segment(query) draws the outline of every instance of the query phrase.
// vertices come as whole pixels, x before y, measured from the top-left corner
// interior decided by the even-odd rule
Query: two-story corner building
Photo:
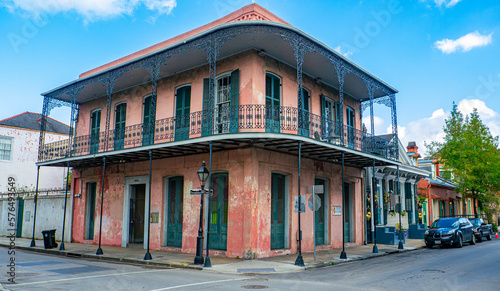
[[[7,177],[14,177],[16,180],[16,186],[18,190],[31,191],[35,190],[37,172],[37,168],[35,164],[38,160],[37,152],[39,146],[40,126],[42,117],[40,113],[25,112],[2,120],[0,120],[0,175],[2,178],[0,181],[0,192],[6,192],[7,186]],[[39,188],[44,189],[62,188],[65,176],[63,168],[47,167],[40,174]],[[46,121],[46,128],[45,135],[47,143],[68,139],[69,129],[68,125],[62,123],[49,117]]]
[[[398,244],[400,238],[398,234],[401,213],[401,222],[402,230],[407,230],[407,233],[410,238],[423,238],[423,226],[422,231],[418,231],[420,222],[419,215],[417,183],[423,178],[428,177],[430,173],[423,169],[417,167],[418,161],[415,157],[414,153],[407,152],[400,140],[391,135],[378,136],[389,141],[395,138],[398,146],[400,165],[390,165],[366,168],[366,195],[367,237],[367,241],[372,241],[376,238],[377,243],[388,244]],[[376,236],[373,232],[377,232]]]
[[[200,215],[200,196],[190,195],[190,190],[201,187],[197,172],[204,160],[211,171],[209,187],[214,193],[204,211],[204,228],[210,227],[208,245],[214,254],[230,257],[257,258],[298,252],[299,215],[294,210],[295,196],[310,197],[307,186],[324,184],[324,192],[318,194],[321,203],[318,211],[301,213],[302,251],[312,251],[315,239],[319,249],[341,247],[343,233],[347,243],[364,244],[364,190],[363,168],[374,163],[378,166],[398,164],[397,145],[361,130],[361,113],[369,107],[373,121],[373,103],[377,102],[390,107],[393,135],[397,136],[395,90],[312,37],[300,31],[258,5],[252,4],[209,24],[82,74],[79,79],[44,93],[44,112],[48,114],[54,106],[69,106],[72,110],[72,122],[76,129],[68,141],[40,146],[39,166],[69,166],[73,168],[74,219],[73,238],[75,242],[89,243],[128,247],[135,245],[173,252],[195,253]],[[343,216],[334,215],[334,206],[343,206]],[[313,223],[317,231],[313,237]]]

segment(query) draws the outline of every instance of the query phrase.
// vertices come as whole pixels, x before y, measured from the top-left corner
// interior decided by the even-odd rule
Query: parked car
[[[428,248],[431,248],[435,245],[452,245],[460,249],[465,241],[473,245],[476,243],[476,239],[471,222],[466,218],[442,218],[433,222],[431,226],[425,231],[424,237],[425,243]]]
[[[471,218],[468,220],[472,223],[473,227],[473,228],[476,238],[477,241],[482,242],[485,237],[488,241],[492,239],[493,230],[492,232],[492,226],[491,224],[487,224],[482,218]]]

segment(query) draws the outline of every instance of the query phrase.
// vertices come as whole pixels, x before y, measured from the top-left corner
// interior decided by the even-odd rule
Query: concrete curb
[[[137,265],[144,265],[157,267],[170,268],[178,268],[196,270],[203,270],[203,267],[186,264],[178,263],[167,263],[150,261],[146,261],[138,259],[122,258],[112,257],[101,255],[96,255],[84,254],[76,252],[68,251],[63,251],[51,249],[46,249],[36,248],[21,246],[16,246],[16,249],[20,249],[26,251],[42,253],[60,256],[75,258],[81,258],[100,261],[98,260],[104,261]],[[4,247],[8,248],[9,245],[0,242],[0,247]]]
[[[392,250],[381,253],[372,254],[365,255],[350,259],[337,261],[332,261],[324,263],[318,263],[311,265],[307,266],[303,269],[308,270],[309,270],[321,268],[329,266],[343,264],[351,262],[369,259],[379,257],[395,254],[400,253],[418,250],[419,249],[425,248],[425,246],[419,246],[421,247],[417,247],[410,249],[396,250]]]
[[[16,246],[17,249],[28,251],[48,254],[73,258],[79,258],[100,261],[106,261],[115,263],[119,263],[135,265],[142,265],[163,268],[174,268],[194,270],[203,271],[201,270],[212,271],[211,269],[204,269],[203,267],[199,266],[173,262],[173,263],[152,261],[146,261],[139,259],[134,259],[122,257],[113,257],[102,255],[87,254],[75,251],[61,251],[57,249],[51,249],[35,248],[23,246]],[[375,254],[371,253],[357,256],[358,257],[349,258],[349,254],[347,260],[336,259],[326,262],[322,262],[309,264],[300,270],[293,270],[293,272],[323,268],[329,266],[342,264],[384,256],[406,252],[413,251],[424,248],[426,246],[417,246],[410,249],[405,249],[401,250],[397,249],[393,250],[388,250]],[[9,247],[9,245],[4,243],[0,243],[0,247]],[[283,263],[275,262],[279,264],[286,264],[288,263]],[[291,271],[283,273],[293,273]],[[229,272],[220,272],[224,274]]]

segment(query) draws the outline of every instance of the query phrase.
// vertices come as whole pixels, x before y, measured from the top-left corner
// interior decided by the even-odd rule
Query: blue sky
[[[259,4],[292,25],[342,53],[357,64],[400,91],[397,97],[399,133],[404,145],[414,139],[423,151],[424,141],[439,140],[443,136],[442,127],[454,101],[466,115],[475,106],[494,135],[500,135],[500,0],[396,0],[378,1],[254,0]],[[42,107],[41,93],[76,79],[80,73],[213,21],[252,2],[248,0],[60,0],[0,0],[0,77],[1,119],[26,111],[40,112]],[[390,114],[382,105],[375,108],[375,131],[379,134],[385,133],[390,125]],[[51,112],[52,117],[68,122],[69,118],[65,108]]]

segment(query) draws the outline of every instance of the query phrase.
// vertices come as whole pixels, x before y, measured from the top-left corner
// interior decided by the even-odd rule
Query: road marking
[[[168,271],[166,270],[151,270],[147,271],[141,271],[135,272],[119,273],[115,274],[99,275],[89,276],[73,278],[44,281],[37,282],[21,283],[15,285],[17,286],[21,286],[30,285],[41,284],[58,282],[69,281],[86,279],[113,276],[118,276],[129,275],[146,273],[157,272]]]
[[[233,281],[243,280],[249,278],[239,278],[237,279],[231,279],[221,280],[211,281],[196,283],[189,284],[183,285],[173,286],[159,289],[149,290],[152,291],[158,291],[176,289],[188,287],[203,285],[219,283]]]

